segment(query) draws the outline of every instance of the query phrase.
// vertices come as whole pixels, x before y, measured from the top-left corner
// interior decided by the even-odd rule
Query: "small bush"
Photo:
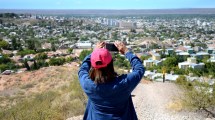
[[[26,55],[31,54],[35,54],[37,53],[33,50],[22,50],[24,51],[20,51],[16,54],[18,55],[22,55],[20,56],[23,57]]]
[[[74,61],[74,58],[70,57],[68,57],[67,59],[66,57],[66,62],[70,62]]]
[[[210,115],[215,116],[215,113],[213,113],[210,111],[208,110],[211,108],[215,108],[215,97],[214,88],[207,83],[196,81],[193,82],[187,81],[185,77],[184,76],[180,76],[176,81],[184,90],[184,98],[182,99],[183,105],[187,108],[195,110],[204,110],[210,114]],[[213,91],[210,90],[212,89]]]
[[[65,58],[51,58],[49,62],[49,65],[55,66],[59,66],[64,64],[66,62]]]
[[[36,55],[35,58],[37,60],[44,60],[48,58],[47,54],[45,53],[40,53]]]
[[[83,61],[85,57],[91,53],[92,53],[92,50],[83,50],[80,54],[79,58],[82,62]]]
[[[176,79],[176,83],[180,85],[185,85],[187,81],[185,76],[180,76]]]

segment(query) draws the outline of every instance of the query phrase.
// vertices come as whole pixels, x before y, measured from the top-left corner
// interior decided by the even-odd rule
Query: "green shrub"
[[[25,57],[24,56],[29,54],[33,54],[37,53],[33,50],[22,50],[24,51],[20,51],[16,54],[19,55],[21,55],[21,57]]]
[[[45,53],[40,53],[36,55],[35,58],[37,60],[44,60],[48,58],[47,54]]]
[[[184,102],[185,106],[189,107],[188,108],[200,110],[202,109],[206,109],[205,110],[212,107],[215,107],[214,101],[214,97],[212,93],[210,91],[211,87],[208,84],[202,83],[195,81],[196,82],[192,82],[192,86],[195,86],[191,88],[193,89],[187,89],[187,91],[185,93],[185,97]]]
[[[80,54],[79,58],[82,62],[83,61],[85,57],[91,53],[92,53],[92,50],[83,50]]]
[[[214,116],[213,113],[207,108],[215,108],[215,95],[214,91],[215,85],[213,86],[211,86],[207,83],[196,81],[192,81],[194,82],[187,81],[185,76],[180,76],[176,81],[184,90],[184,98],[182,99],[183,105],[187,108],[195,110],[204,110],[210,114],[210,115]],[[212,93],[211,90],[211,89],[213,89]]]
[[[6,55],[2,55],[2,57],[0,59],[0,64],[5,64],[11,62],[12,62],[10,58]]]
[[[9,43],[5,41],[0,39],[0,51],[3,47],[3,49],[8,49],[9,47]]]
[[[10,63],[4,64],[0,64],[0,69],[1,71],[0,72],[2,72],[6,70],[13,70],[17,68],[19,68],[12,62]]]
[[[55,66],[59,66],[64,64],[66,62],[65,58],[51,58],[49,62],[49,65]]]
[[[182,75],[180,76],[176,79],[176,83],[180,85],[185,85],[187,82],[187,80],[185,76]]]
[[[130,69],[130,65],[129,61],[124,58],[126,57],[123,57],[118,54],[112,59],[116,59],[114,61],[114,65],[120,68]]]
[[[70,62],[74,61],[74,58],[72,57],[68,57],[67,59],[66,57],[66,62]]]
[[[70,48],[66,51],[70,54],[73,52],[73,48]]]

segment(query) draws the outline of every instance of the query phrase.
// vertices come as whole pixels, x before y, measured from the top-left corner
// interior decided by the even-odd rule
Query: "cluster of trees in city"
[[[48,58],[47,54],[44,52],[40,53],[38,53],[35,57],[35,58],[31,60],[32,59],[24,59],[22,62],[24,63],[24,67],[28,69],[26,70],[35,70],[39,69],[43,67],[54,66],[58,66],[62,65],[66,63],[69,63],[75,60],[77,58],[74,58],[70,56],[71,57],[66,57],[66,58],[62,56],[57,57],[57,56],[52,58]],[[28,65],[28,61],[33,61],[33,64],[30,66]],[[71,52],[71,49],[68,49],[68,53]]]
[[[176,83],[180,85],[183,90],[185,90],[184,95],[181,99],[182,100],[182,104],[185,108],[197,110],[203,110],[207,112],[208,114],[207,118],[208,117],[215,117],[215,114],[213,110],[214,110],[215,106],[215,84],[211,85],[210,84],[206,82],[192,81],[192,82],[187,80],[185,76],[180,76],[176,81]]]
[[[0,13],[0,18],[18,18],[19,17],[18,14],[12,13]]]
[[[20,51],[18,51],[17,55],[19,55],[23,58],[19,60],[23,65],[21,65],[21,66],[17,64],[12,60],[9,58],[13,56],[13,53],[9,55],[5,54],[0,54],[0,68],[1,72],[5,71],[6,70],[17,70],[17,69],[25,67],[28,70],[36,70],[42,68],[42,67],[55,66],[63,65],[63,64],[71,62],[75,60],[75,58],[71,57],[66,57],[66,58],[62,56],[57,56],[52,58],[48,58],[47,54],[46,52],[51,50],[47,49],[46,51],[46,49],[38,51],[31,50],[27,49]],[[36,54],[35,58],[24,58],[25,55],[29,55],[30,54]],[[72,53],[73,49],[69,48],[71,49],[68,49],[67,53],[70,54]],[[33,63],[32,65],[29,65],[28,61],[34,62]]]

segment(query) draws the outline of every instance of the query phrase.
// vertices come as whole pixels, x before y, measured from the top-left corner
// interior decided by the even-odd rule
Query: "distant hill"
[[[20,14],[22,13],[37,14],[62,15],[138,15],[157,14],[215,14],[215,8],[188,8],[186,9],[130,9],[120,10],[96,9],[73,9],[75,10],[67,9],[56,10],[52,9],[31,9],[33,10],[25,9],[0,9],[0,13],[16,13]]]

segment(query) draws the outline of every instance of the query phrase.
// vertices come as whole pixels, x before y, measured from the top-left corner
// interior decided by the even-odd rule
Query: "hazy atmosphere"
[[[0,9],[163,9],[184,8],[214,8],[215,6],[215,1],[211,0],[35,0],[37,1],[31,0],[0,0],[1,4],[0,5]]]

